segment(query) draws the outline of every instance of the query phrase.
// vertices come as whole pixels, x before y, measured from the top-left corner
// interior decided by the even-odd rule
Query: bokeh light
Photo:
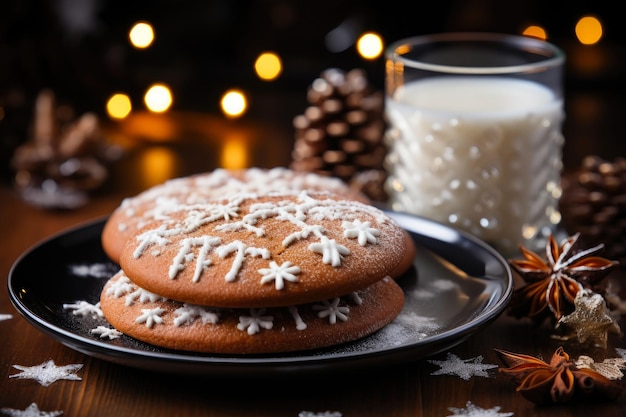
[[[370,60],[376,59],[382,54],[383,50],[383,45],[382,38],[378,34],[371,32],[367,32],[360,37],[357,41],[357,50],[360,55],[364,58]]]
[[[148,109],[153,112],[157,113],[161,113],[167,111],[171,106],[173,101],[172,96],[171,90],[166,85],[162,84],[153,84],[147,91],[144,97],[144,101]]]
[[[127,117],[130,113],[132,109],[132,105],[129,96],[123,93],[116,93],[109,98],[106,105],[106,109],[107,113],[111,118],[116,119],[123,119]]]
[[[129,33],[129,39],[132,45],[136,48],[140,49],[144,49],[148,47],[153,43],[154,39],[154,31],[152,26],[147,22],[138,22],[134,24]]]
[[[602,24],[597,17],[591,16],[583,16],[576,24],[575,29],[575,33],[577,38],[581,43],[585,45],[589,45],[596,44],[602,38],[603,34],[603,29]]]
[[[280,57],[276,53],[270,52],[263,52],[256,60],[254,66],[256,72],[259,77],[263,80],[274,80],[281,74],[282,70],[282,63]]]
[[[223,112],[226,116],[234,118],[239,117],[244,114],[247,109],[247,99],[245,95],[242,91],[235,89],[231,89],[225,93],[222,97],[220,104]]]
[[[547,40],[547,34],[544,28],[540,26],[534,25],[529,25],[522,33],[523,35],[540,39],[545,40]]]

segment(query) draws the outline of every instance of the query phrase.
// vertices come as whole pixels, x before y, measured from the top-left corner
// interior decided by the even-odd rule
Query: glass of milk
[[[564,118],[562,83],[565,55],[558,47],[536,38],[494,33],[442,33],[404,39],[391,44],[386,51],[386,89],[385,112],[388,123],[386,138],[389,149],[386,168],[389,174],[386,185],[390,209],[416,214],[466,231],[489,243],[504,254],[512,254],[520,244],[534,250],[543,246],[560,221],[558,202],[561,192],[562,148],[564,140],[561,131]]]

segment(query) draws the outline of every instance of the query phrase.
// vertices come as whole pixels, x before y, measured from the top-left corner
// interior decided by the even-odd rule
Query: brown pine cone
[[[364,70],[354,69],[348,72],[333,68],[324,71],[319,78],[315,79],[307,91],[307,99],[310,104],[303,113],[294,118],[295,140],[290,168],[299,171],[307,171],[339,178],[358,189],[374,201],[386,201],[386,194],[383,187],[386,176],[383,165],[387,150],[383,140],[385,125],[383,114],[383,92],[373,90]]]
[[[563,178],[563,192],[560,202],[560,209],[564,226],[569,234],[579,232],[586,245],[593,246],[604,243],[606,257],[618,259],[626,257],[626,158],[617,158],[611,162],[596,156],[588,156],[583,161],[581,168],[572,176]]]

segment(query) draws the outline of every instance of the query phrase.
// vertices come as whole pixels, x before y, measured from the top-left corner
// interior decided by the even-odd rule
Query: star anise
[[[495,349],[501,360],[508,368],[499,368],[499,372],[507,376],[517,385],[516,391],[521,393],[526,399],[536,404],[547,404],[564,403],[581,400],[599,401],[604,400],[614,400],[621,395],[622,387],[616,382],[589,368],[579,368],[561,346],[554,353],[549,363],[528,355],[514,353]]]
[[[515,290],[509,306],[509,313],[519,318],[527,316],[539,323],[548,317],[558,320],[564,315],[573,312],[576,295],[580,289],[593,287],[617,265],[618,261],[612,261],[595,255],[603,249],[603,245],[598,245],[589,249],[580,250],[578,240],[580,233],[567,238],[559,245],[553,235],[549,237],[546,247],[546,260],[524,247],[519,247],[525,259],[509,260],[509,264],[524,280],[528,284]]]

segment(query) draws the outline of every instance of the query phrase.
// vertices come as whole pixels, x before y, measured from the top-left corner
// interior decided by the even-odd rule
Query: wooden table
[[[109,182],[83,207],[69,211],[47,211],[27,205],[7,182],[0,186],[0,272],[5,290],[0,293],[0,315],[11,314],[12,318],[0,322],[0,408],[24,410],[33,402],[42,411],[63,411],[63,416],[217,416],[296,417],[301,414],[353,417],[449,416],[455,414],[452,409],[465,409],[469,402],[485,410],[492,410],[490,416],[510,415],[521,416],[590,416],[617,417],[626,414],[626,393],[616,401],[606,403],[538,407],[515,392],[513,384],[495,369],[487,370],[487,376],[474,376],[467,380],[454,375],[432,375],[441,368],[429,360],[445,360],[447,352],[388,367],[341,372],[329,372],[274,378],[236,378],[164,374],[115,364],[85,355],[69,348],[31,326],[11,305],[6,289],[6,280],[11,266],[22,252],[44,238],[85,221],[109,214],[123,199],[163,180],[162,176],[180,176],[217,166],[215,151],[220,146],[194,137],[186,128],[187,141],[163,143],[134,141],[127,157],[113,165]],[[494,352],[495,348],[542,357],[547,361],[560,343],[551,339],[546,329],[536,329],[527,320],[517,320],[504,314],[490,326],[449,351],[465,361],[482,356],[482,363],[502,365]],[[13,366],[36,366],[50,359],[58,365],[84,364],[76,374],[81,380],[61,380],[44,387],[34,380],[10,377],[20,372]],[[288,159],[290,135],[284,130],[265,134],[284,144],[259,155],[266,139],[244,143],[258,153],[250,153],[249,165],[274,166]],[[608,348],[584,351],[597,361],[616,356],[615,347],[626,348],[626,337],[611,335]],[[162,169],[150,175],[145,166],[159,163]],[[584,352],[566,345],[566,349],[575,357]],[[619,325],[626,330],[626,320],[623,315]],[[571,124],[566,128],[574,133],[577,127]],[[569,158],[575,160],[576,151],[570,151]],[[575,135],[571,143],[585,139]],[[195,158],[179,159],[195,153]]]

